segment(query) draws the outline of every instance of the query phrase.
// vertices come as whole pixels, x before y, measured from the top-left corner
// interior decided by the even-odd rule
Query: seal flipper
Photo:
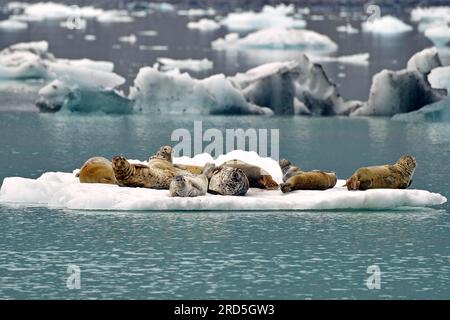
[[[413,180],[411,179],[408,184],[407,187],[408,189],[412,184]]]
[[[215,168],[215,164],[213,163],[206,163],[203,169],[202,174],[205,175],[209,180],[210,178],[210,177],[212,173],[212,172]]]

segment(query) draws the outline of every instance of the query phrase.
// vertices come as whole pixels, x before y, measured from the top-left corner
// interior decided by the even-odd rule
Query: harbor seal
[[[326,190],[332,188],[336,185],[337,181],[337,175],[333,172],[327,172],[316,170],[312,170],[314,171],[302,172],[291,177],[285,182],[280,185],[282,193],[290,192],[296,190]]]
[[[79,178],[80,183],[98,183],[113,184],[117,184],[117,183],[112,166],[112,163],[107,159],[103,157],[92,157],[85,162],[76,176]]]
[[[290,178],[293,176],[303,172],[300,168],[292,164],[289,160],[285,159],[282,159],[278,161],[283,175],[283,182],[285,182]]]
[[[241,169],[247,177],[249,181],[249,186],[252,188],[256,188],[274,190],[279,188],[279,184],[274,181],[272,177],[268,172],[261,168],[257,166],[249,164],[243,161],[234,159],[236,160],[231,160],[226,162],[221,165],[222,166]]]
[[[223,195],[236,196],[244,196],[249,188],[249,181],[246,175],[241,169],[223,166],[220,166],[213,169],[211,173],[208,175],[209,179],[209,187],[208,189],[210,193]]]
[[[169,162],[173,165],[173,167],[180,170],[180,173],[187,172],[189,172],[197,175],[202,174],[204,167],[202,166],[186,165],[173,163],[173,148],[170,146],[164,146],[159,149],[157,153],[149,158],[149,163],[156,159],[163,159]]]
[[[348,190],[363,190],[383,188],[396,189],[407,189],[412,183],[412,178],[417,165],[415,158],[409,155],[404,155],[395,164],[378,166],[364,167],[359,169],[349,178],[347,180],[345,185]]]
[[[298,167],[294,165],[287,159],[283,159],[279,161],[279,164],[283,174],[283,182],[280,186],[282,192],[285,193],[290,192],[296,190],[324,190],[332,188],[336,185],[337,181],[337,175],[333,172],[326,172],[317,170],[309,171],[303,171]]]
[[[172,197],[193,197],[202,196],[206,194],[208,190],[208,176],[213,169],[214,169],[215,165],[211,163],[207,163],[204,167],[202,174],[196,175],[178,175],[173,178],[170,184],[169,190]]]

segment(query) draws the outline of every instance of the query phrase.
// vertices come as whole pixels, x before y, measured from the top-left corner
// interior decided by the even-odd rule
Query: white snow
[[[18,21],[16,20],[9,19],[7,20],[0,21],[0,29],[3,30],[11,31],[24,30],[28,28],[28,24],[25,22]]]
[[[212,47],[219,50],[230,49],[270,49],[293,50],[299,50],[307,52],[313,52],[328,53],[336,51],[338,47],[337,44],[325,35],[320,34],[314,31],[297,29],[273,28],[269,28],[251,33],[241,39],[238,34],[234,33],[229,34],[212,42]]]
[[[223,196],[208,194],[204,196],[192,198],[174,198],[169,196],[169,191],[152,189],[120,187],[115,185],[99,184],[81,184],[75,176],[76,169],[73,173],[53,172],[47,172],[37,179],[29,179],[17,177],[5,178],[0,190],[0,203],[4,205],[43,206],[54,208],[81,210],[116,210],[120,211],[133,210],[153,211],[158,210],[197,210],[202,211],[227,210],[240,211],[244,210],[261,211],[296,210],[379,209],[394,209],[408,207],[424,207],[440,205],[448,200],[440,194],[422,190],[409,189],[403,190],[382,189],[351,192],[342,186],[346,181],[338,180],[336,188],[325,191],[296,191],[283,195],[280,190],[271,191],[256,189],[250,189],[246,196],[241,197]],[[214,162],[219,163],[225,160],[237,158],[262,167],[280,181],[281,171],[274,160],[261,158],[242,151],[235,151],[218,159]],[[174,159],[175,163],[185,163],[199,165],[211,160],[209,155],[199,155],[189,161],[187,158]]]
[[[287,5],[281,4],[275,7],[267,5],[263,7],[262,11],[260,12],[249,11],[233,13],[228,14],[222,21],[222,24],[231,30],[237,30],[246,31],[277,27],[280,28],[303,28],[306,26],[306,22],[300,19],[296,19],[291,16],[295,10],[294,5]]]
[[[444,25],[436,26],[432,26],[426,29],[424,33],[425,36],[431,40],[434,44],[435,45],[439,47],[446,47],[450,41],[450,27],[446,24]]]
[[[367,21],[362,23],[362,27],[363,31],[377,34],[381,34],[388,35],[402,33],[407,32],[413,30],[412,26],[407,24],[395,17],[390,15],[386,15],[375,20]]]
[[[162,70],[178,69],[181,70],[191,70],[197,72],[208,70],[213,68],[213,62],[205,58],[200,60],[196,59],[181,59],[179,60],[167,58],[157,58],[157,61],[162,64]]]
[[[187,27],[190,29],[197,29],[201,31],[212,31],[216,30],[220,28],[220,24],[213,20],[204,18],[197,21],[192,21],[187,24]]]

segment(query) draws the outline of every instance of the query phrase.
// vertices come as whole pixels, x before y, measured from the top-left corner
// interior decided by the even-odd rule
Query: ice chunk
[[[190,59],[178,60],[167,58],[158,58],[157,61],[162,64],[162,70],[178,69],[181,70],[191,70],[197,72],[208,70],[213,68],[213,62],[205,58],[200,60],[194,59]]]
[[[165,2],[155,3],[157,2],[150,2],[152,3],[148,3],[148,5],[149,9],[150,9],[161,12],[172,12],[176,10],[176,8],[173,4]]]
[[[256,189],[250,189],[245,197],[222,196],[209,194],[193,198],[171,198],[168,190],[120,187],[115,185],[101,184],[81,184],[73,173],[49,172],[36,179],[28,179],[16,177],[5,178],[0,189],[0,204],[5,205],[42,206],[54,208],[81,210],[143,210],[147,211],[158,210],[169,210],[173,211],[192,210],[206,211],[223,210],[239,211],[248,210],[256,211],[303,210],[378,209],[382,210],[406,207],[424,207],[442,205],[448,200],[442,195],[423,190],[408,189],[404,190],[381,189],[351,192],[340,186],[344,184],[344,180],[338,180],[337,187],[324,191],[297,191],[283,195],[279,190],[272,191]]]
[[[64,4],[51,2],[38,2],[40,3],[31,4],[24,7],[23,14],[24,19],[29,20],[46,20],[61,19],[65,19],[69,17],[75,17],[93,18],[98,16],[104,13],[104,9],[96,8],[91,6],[81,7],[73,6],[69,6]]]
[[[425,75],[427,75],[435,68],[442,66],[438,51],[435,47],[431,48],[428,48],[421,51],[412,56],[409,60],[407,64],[407,69],[411,70],[415,70]]]
[[[450,41],[450,28],[446,23],[445,25],[435,26],[430,27],[425,30],[424,35],[431,40],[434,44],[435,45],[439,47],[447,47]]]
[[[275,7],[265,5],[261,12],[248,11],[236,13],[230,13],[223,19],[222,24],[231,30],[235,30],[248,31],[275,27],[280,28],[304,28],[306,24],[305,20],[296,19],[288,15],[295,13],[294,12],[294,5],[287,5],[281,4]]]
[[[338,32],[350,34],[355,34],[359,33],[359,30],[355,28],[349,23],[345,24],[347,25],[342,26],[338,26],[336,29]]]
[[[367,21],[362,23],[362,31],[369,32],[377,34],[383,34],[387,35],[407,32],[413,30],[412,26],[405,23],[397,18],[390,15],[386,15],[375,20]]]
[[[362,107],[354,111],[351,115],[364,116],[370,115],[383,116],[391,116],[398,113],[403,113],[417,110],[424,106],[440,100],[443,96],[437,91],[432,89],[425,77],[417,71],[413,70],[402,70],[398,71],[384,70],[374,76],[373,79],[368,102]]]
[[[222,74],[215,75],[201,80],[192,78],[186,73],[181,73],[177,70],[165,73],[149,67],[141,68],[134,82],[134,87],[130,88],[130,99],[135,100],[135,109],[148,113],[158,112],[169,113],[224,114],[264,114],[271,113],[269,109],[257,107],[252,105],[247,102],[239,90],[232,86],[231,82]]]
[[[431,84],[433,88],[440,89],[447,89],[447,92],[450,92],[450,66],[434,68],[428,76],[428,80]]]
[[[446,98],[430,105],[425,106],[418,110],[413,112],[397,114],[392,117],[393,120],[407,122],[421,122],[425,121],[432,122],[446,122],[450,121],[450,98]]]
[[[187,27],[190,29],[197,29],[201,31],[212,31],[216,30],[220,28],[220,24],[213,20],[209,19],[201,19],[198,21],[192,21],[187,24]]]
[[[414,8],[411,12],[411,20],[414,21],[427,21],[446,20],[450,20],[450,7],[446,6],[440,6],[438,7],[420,7]]]
[[[154,36],[158,35],[158,32],[154,30],[142,30],[144,31],[140,31],[137,33],[141,36]]]
[[[15,31],[20,30],[24,30],[28,28],[28,24],[26,22],[22,22],[14,20],[9,19],[7,20],[0,21],[0,30]]]
[[[97,16],[97,21],[101,23],[127,23],[132,22],[134,21],[133,17],[130,16],[126,10],[108,10],[110,11],[106,11],[101,14]]]
[[[118,41],[122,42],[127,43],[133,44],[137,42],[137,37],[133,34],[131,34],[127,36],[122,36],[118,38]]]
[[[361,53],[359,54],[350,55],[344,56],[335,56],[337,57],[329,56],[320,56],[308,55],[311,61],[316,62],[335,62],[349,64],[357,65],[361,65],[365,66],[369,64],[370,53]]]
[[[276,114],[298,114],[299,111],[303,114],[326,115],[348,114],[350,108],[338,92],[336,86],[328,78],[320,65],[311,63],[305,55],[299,54],[297,61],[268,63],[252,69],[244,73],[239,73],[230,79],[240,87],[246,99],[252,103],[261,106],[269,107]]]
[[[227,49],[272,49],[295,50],[300,50],[305,52],[320,53],[330,53],[336,51],[338,47],[336,43],[326,36],[313,31],[307,30],[276,28],[271,28],[254,32],[242,38],[240,38],[238,34],[233,33],[212,42],[212,47],[220,50]]]
[[[216,11],[212,8],[203,9],[199,8],[190,8],[192,9],[184,10],[180,10],[176,13],[179,15],[184,16],[212,16],[216,14]]]

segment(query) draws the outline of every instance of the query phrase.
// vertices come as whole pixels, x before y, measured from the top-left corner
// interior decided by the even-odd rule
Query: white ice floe
[[[336,29],[338,32],[350,34],[355,34],[359,33],[359,31],[358,29],[353,27],[350,23],[345,24],[347,25],[342,26],[338,26]]]
[[[222,24],[231,30],[239,30],[246,31],[277,27],[280,28],[303,28],[306,26],[306,22],[300,19],[296,19],[290,15],[294,14],[295,10],[294,5],[287,5],[281,4],[274,7],[268,5],[264,6],[261,12],[248,11],[228,14],[222,21]]]
[[[442,20],[446,20],[450,21],[450,7],[448,6],[440,6],[436,7],[420,7],[414,8],[411,12],[411,20],[414,21],[418,22]]]
[[[370,53],[361,53],[359,54],[350,55],[342,56],[320,56],[308,55],[311,61],[316,62],[324,63],[325,62],[336,62],[346,64],[360,65],[365,66],[369,64]]]
[[[110,23],[127,23],[132,22],[135,20],[129,14],[126,10],[110,10],[102,13],[101,15],[97,16],[97,20],[98,22],[107,24]]]
[[[434,69],[438,67],[443,66],[440,59],[438,50],[434,47],[431,48],[427,48],[415,54],[408,60],[407,65],[407,70],[415,70],[419,72],[424,75],[428,74]]]
[[[413,27],[405,23],[397,18],[390,15],[386,15],[375,20],[367,21],[362,23],[362,31],[369,32],[377,34],[383,34],[387,35],[407,32],[413,30]]]
[[[24,30],[28,28],[28,23],[10,19],[6,20],[0,21],[0,30],[11,31],[13,31]]]
[[[446,23],[445,25],[435,26],[430,27],[425,30],[424,35],[431,40],[434,44],[435,45],[439,47],[445,47],[449,44],[450,40],[450,28]]]
[[[212,8],[203,9],[199,8],[190,8],[192,9],[184,10],[180,10],[176,13],[179,15],[184,16],[193,16],[191,17],[200,16],[212,16],[216,14],[216,11]]]
[[[175,5],[165,2],[152,2],[148,3],[148,8],[159,12],[174,12],[176,9]]]
[[[158,35],[158,32],[155,30],[142,30],[144,31],[140,31],[139,30],[138,35],[143,36],[154,36]]]
[[[325,191],[295,191],[284,195],[278,190],[272,191],[256,189],[250,189],[246,196],[240,197],[224,196],[208,194],[204,196],[193,198],[174,198],[169,196],[169,191],[152,189],[120,187],[115,185],[97,184],[80,184],[74,173],[49,172],[36,179],[30,179],[15,177],[5,178],[0,190],[0,203],[6,205],[42,206],[54,208],[81,210],[143,210],[147,211],[162,210],[199,210],[203,211],[226,210],[242,211],[247,210],[257,211],[298,210],[381,209],[396,209],[406,207],[426,207],[444,204],[447,200],[443,195],[423,190],[408,189],[404,190],[381,189],[351,192],[342,186],[345,180],[338,180],[336,188]],[[281,171],[274,160],[250,156],[241,151],[235,151],[230,155],[226,155],[216,160],[217,164],[229,159],[240,159],[262,167],[274,176],[275,180],[280,180]],[[203,165],[206,159],[210,160],[210,155],[199,155],[192,159],[174,159],[175,163]]]
[[[51,20],[64,19],[75,16],[77,17],[92,18],[100,16],[104,13],[104,9],[97,8],[90,6],[83,7],[73,6],[69,6],[64,4],[52,2],[41,2],[32,4],[25,6],[23,12],[23,16],[28,17],[32,20]]]
[[[137,42],[137,38],[136,35],[132,34],[131,34],[127,36],[122,36],[118,38],[118,41],[125,43],[128,43],[133,44]]]
[[[154,68],[146,67],[141,68],[134,82],[134,86],[130,88],[130,93],[129,98],[135,102],[135,109],[147,113],[159,112],[168,113],[218,114],[271,114],[270,109],[256,106],[247,103],[240,90],[234,87],[230,81],[222,74],[215,75],[201,80],[193,78],[188,73],[181,73],[177,70],[166,72],[162,72]]]
[[[320,34],[314,31],[297,29],[273,28],[260,30],[241,38],[235,33],[229,34],[212,42],[212,47],[219,50],[240,49],[255,49],[298,50],[306,52],[313,52],[328,53],[336,51],[338,47],[337,44],[325,35]]]
[[[96,40],[96,36],[92,34],[87,34],[89,35],[85,35],[84,38],[86,41],[94,41]]]
[[[190,29],[197,29],[201,31],[213,31],[218,29],[222,26],[214,20],[210,19],[207,19],[203,18],[198,21],[194,21],[188,22],[187,27]]]
[[[179,60],[167,58],[158,58],[157,61],[162,64],[162,70],[169,70],[174,69],[185,70],[189,70],[197,72],[208,70],[213,68],[213,62],[205,58],[203,59],[181,59]]]

